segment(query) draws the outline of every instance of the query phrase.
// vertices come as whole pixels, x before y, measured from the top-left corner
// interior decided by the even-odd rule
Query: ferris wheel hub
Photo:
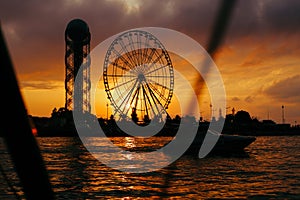
[[[145,75],[143,73],[139,73],[138,75],[138,79],[140,83],[146,81]]]

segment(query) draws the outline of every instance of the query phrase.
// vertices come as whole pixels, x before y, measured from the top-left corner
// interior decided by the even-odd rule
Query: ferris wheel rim
[[[173,66],[169,54],[163,45],[155,36],[148,32],[141,30],[130,30],[119,35],[110,45],[105,56],[103,72],[103,80],[107,97],[114,108],[114,115],[118,114],[128,116],[129,109],[126,109],[121,105],[125,103],[129,104],[131,108],[144,113],[152,112],[155,114],[161,114],[161,112],[165,112],[169,105],[173,96],[174,80],[174,75]],[[135,50],[134,43],[130,41],[132,35],[140,35],[136,37],[143,36],[143,34],[146,38],[145,44],[146,48],[142,49],[141,43],[137,40],[136,44],[141,46]],[[144,99],[144,104],[140,103],[141,107],[143,104],[145,108],[137,108],[139,95]],[[148,39],[150,40],[154,40],[155,45],[159,45],[155,48],[148,48],[151,46],[146,43]],[[113,74],[108,73],[108,67],[111,65],[116,68]],[[117,57],[113,62],[109,59],[113,53],[117,55]],[[117,89],[122,87],[128,89],[126,94]],[[154,53],[156,57],[155,62],[148,66],[148,63],[153,59]],[[120,60],[126,64],[126,67],[117,65]],[[114,49],[116,45],[122,46],[120,52]],[[116,84],[120,78],[127,80],[120,84]],[[124,44],[122,39],[127,37],[129,44]],[[125,98],[121,102],[121,104],[117,98],[124,97],[125,94]],[[122,74],[116,74],[116,70],[121,70]],[[126,59],[123,57],[127,54],[131,54]],[[110,86],[109,81],[113,81],[114,85]],[[117,96],[112,94],[113,89],[117,94]],[[157,48],[162,52],[157,56],[158,52]],[[158,108],[157,104],[163,108],[161,109]],[[154,111],[153,106],[156,106],[156,111]],[[150,49],[150,55],[148,55],[148,49]],[[133,107],[132,105],[133,101],[136,101]],[[127,51],[128,47],[132,51]],[[138,53],[134,52],[138,49]],[[158,61],[161,65],[157,65]],[[141,96],[139,92],[143,93]],[[165,59],[163,65],[163,59]]]

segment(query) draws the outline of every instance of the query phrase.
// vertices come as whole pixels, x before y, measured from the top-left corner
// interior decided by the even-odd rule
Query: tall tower
[[[68,24],[65,31],[65,41],[66,45],[65,60],[66,71],[65,78],[65,88],[66,92],[65,101],[65,108],[68,110],[74,110],[84,112],[90,112],[91,108],[90,103],[90,59],[89,55],[90,51],[90,39],[91,37],[87,23],[80,19],[72,19]],[[74,92],[74,88],[76,88],[76,92],[79,94],[75,103],[73,98]],[[74,86],[76,77],[76,87]]]

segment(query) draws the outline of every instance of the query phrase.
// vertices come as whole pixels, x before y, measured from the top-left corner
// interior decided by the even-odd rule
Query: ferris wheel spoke
[[[144,74],[147,75],[157,71],[169,66],[169,64],[165,65],[163,65],[151,71],[149,71],[146,73]],[[149,67],[150,69],[150,66]]]
[[[158,111],[158,114],[160,112],[158,107],[156,103],[156,102],[163,107],[161,103],[155,94],[149,86],[147,83],[146,85],[150,95],[152,98],[152,100],[155,106],[157,111]]]
[[[132,75],[120,74],[107,74],[108,77],[119,77],[123,78],[121,77],[128,78],[136,78],[136,75]]]
[[[137,56],[139,63],[138,61],[138,65],[141,65],[142,63],[142,58],[141,47],[142,49],[141,44],[141,37],[140,33],[137,33],[137,37],[138,51],[138,56]]]
[[[144,102],[143,100],[145,107],[146,114],[149,118],[148,108],[147,104],[146,97],[144,90],[144,88],[142,85],[142,91]]]
[[[147,104],[146,99],[148,102],[149,106],[151,109],[154,115],[154,113],[155,113],[150,99],[147,93],[145,87],[144,89],[144,85],[142,85],[143,93],[145,101],[145,104],[146,106]],[[146,109],[147,111],[146,110],[148,117],[149,115],[148,111],[147,106],[146,107]]]
[[[147,75],[146,78],[173,78],[169,75]]]
[[[145,43],[143,44],[145,44],[145,48],[143,48],[141,56],[142,56],[142,63],[147,63],[145,62],[147,59],[147,54],[149,47],[149,36],[148,35],[144,36],[146,37]]]
[[[127,95],[125,94],[128,94],[128,90],[124,89],[126,90],[124,90],[121,92],[120,90],[116,90],[116,92],[118,96],[119,97],[115,99],[116,104],[119,104],[120,101],[124,99],[123,98]],[[132,83],[130,84],[132,85],[128,85],[130,86],[126,88],[130,88],[134,87],[135,83],[136,82]]]
[[[170,91],[171,89],[166,86],[163,85],[157,82],[152,80],[153,79],[148,79],[148,81],[158,86],[162,87],[162,88]]]
[[[126,107],[131,95],[133,92],[138,81],[136,79],[136,82],[135,82],[133,87],[131,89],[127,94],[121,103],[118,107],[120,109],[122,105],[123,105],[125,109]],[[124,111],[124,110],[123,108],[122,114]],[[126,101],[126,104],[123,103]]]
[[[124,43],[125,42],[121,39],[120,38],[120,42],[119,42],[122,48],[123,49],[125,50],[124,53],[125,51],[124,56],[125,54],[128,59],[129,59],[131,66],[132,66],[134,67],[130,69],[134,69],[135,64],[136,65],[134,57],[131,55],[131,51],[129,51]]]
[[[151,50],[147,58],[145,63],[150,63],[153,56],[156,50],[155,48],[150,48]]]
[[[145,64],[147,63],[147,60],[148,56],[147,56],[149,48],[143,48],[142,51],[142,63]]]
[[[127,81],[112,88],[108,88],[108,91],[111,91],[115,89],[125,85],[134,81],[137,81],[137,79],[132,79],[128,81]]]
[[[118,56],[116,57],[120,59],[132,69],[134,68],[134,67],[130,61],[129,61],[115,49],[113,47],[112,51]]]
[[[128,115],[129,109],[133,104],[133,100],[134,102],[135,98],[138,98],[138,94],[140,89],[139,90],[140,86],[140,83],[139,83],[136,90],[135,91],[133,95],[129,104],[128,104],[129,100],[129,98],[127,102],[126,101],[126,105],[129,105],[130,105],[127,110],[125,114]],[[136,105],[133,107],[136,108]]]
[[[115,67],[119,68],[120,69],[128,72],[129,71],[130,73],[130,69],[129,69],[118,64],[117,65],[117,61],[111,62],[113,61],[108,61],[108,63]]]
[[[150,67],[149,65],[150,68],[154,66],[162,57],[163,56],[165,55],[164,52],[160,54],[159,53],[159,57],[158,55],[157,58],[152,62],[151,63]],[[156,52],[157,52],[157,51],[156,50]]]
[[[128,36],[129,44],[129,45],[131,49],[130,53],[131,53],[132,58],[134,59],[134,62],[137,66],[138,64],[137,56],[135,56],[136,54],[136,52],[133,39],[132,38],[132,34]]]
[[[155,93],[159,95],[159,98],[160,96],[162,100],[163,99],[166,103],[167,101],[167,100],[164,95],[160,92],[159,92],[157,88],[150,83],[148,83],[151,88],[152,88]]]
[[[137,91],[136,98],[135,99],[134,108],[136,108],[137,110],[139,98],[140,86],[140,82],[139,84],[136,91]]]

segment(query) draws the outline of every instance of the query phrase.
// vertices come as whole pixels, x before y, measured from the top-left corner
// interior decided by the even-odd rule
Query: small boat
[[[229,135],[225,134],[215,133],[211,131],[207,131],[205,135],[203,132],[197,134],[196,138],[195,139],[191,145],[184,154],[191,155],[198,155],[202,145],[203,145],[203,142],[206,135],[207,134],[212,134],[212,136],[217,136],[216,142],[211,149],[211,150],[208,155],[225,155],[236,154],[245,153],[245,148],[247,147],[256,140],[256,138],[252,136],[233,135]]]
[[[214,149],[217,151],[223,151],[230,152],[243,151],[248,146],[256,140],[256,138],[252,136],[231,135],[229,135],[221,134],[219,139]]]

